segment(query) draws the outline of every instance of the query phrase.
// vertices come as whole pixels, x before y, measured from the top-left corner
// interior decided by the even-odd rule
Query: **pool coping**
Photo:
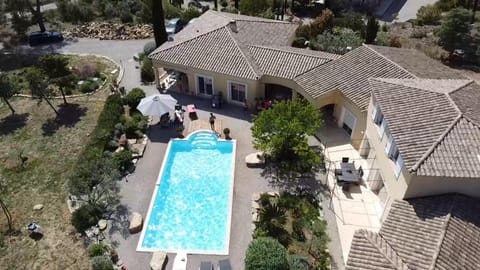
[[[216,251],[194,250],[187,250],[147,248],[143,248],[142,245],[148,224],[155,200],[156,199],[167,158],[170,155],[171,145],[173,141],[186,141],[194,134],[202,132],[214,133],[210,130],[205,129],[201,129],[193,132],[183,139],[178,138],[170,139],[164,156],[160,170],[158,174],[154,192],[152,195],[146,217],[144,220],[143,226],[136,250],[138,252],[152,252],[163,251],[169,253],[173,253],[184,252],[188,254],[222,255],[229,255],[229,251],[231,231],[231,225],[233,206],[233,200],[236,156],[236,139],[228,140],[218,137],[217,141],[230,141],[233,143],[232,152],[232,169],[230,183],[230,189],[226,236],[225,244],[226,248],[224,250]]]

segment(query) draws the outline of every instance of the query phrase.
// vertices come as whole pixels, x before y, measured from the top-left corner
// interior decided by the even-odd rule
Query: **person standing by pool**
[[[215,121],[216,117],[212,114],[214,113],[210,113],[209,123],[210,123],[212,131],[213,130],[215,130]]]

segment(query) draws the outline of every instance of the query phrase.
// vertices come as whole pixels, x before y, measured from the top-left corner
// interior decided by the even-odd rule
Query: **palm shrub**
[[[259,237],[261,238],[254,239],[249,245],[246,252],[245,265],[245,270],[289,270],[289,264],[287,258],[287,250],[276,240],[272,238],[268,237]]]
[[[104,255],[108,250],[107,246],[106,246],[102,243],[95,243],[90,247],[88,251],[89,257],[94,257]]]

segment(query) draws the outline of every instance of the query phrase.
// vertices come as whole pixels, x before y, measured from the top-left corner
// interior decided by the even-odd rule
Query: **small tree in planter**
[[[225,128],[223,131],[224,135],[225,135],[225,139],[227,140],[231,140],[232,138],[230,136],[230,130],[229,128]]]
[[[180,138],[184,138],[183,132],[184,130],[184,126],[178,126],[176,132],[177,130],[177,137]]]

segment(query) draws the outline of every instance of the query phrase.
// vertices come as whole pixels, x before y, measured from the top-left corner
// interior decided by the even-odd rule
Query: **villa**
[[[177,84],[170,89],[206,98],[221,92],[227,103],[242,105],[245,100],[253,107],[257,100],[304,98],[316,106],[331,125],[323,129],[334,129],[333,137],[345,137],[348,151],[364,169],[363,184],[358,189],[360,195],[352,193],[347,195],[335,190],[336,182],[333,172],[342,159],[341,154],[327,156],[332,165],[327,170],[332,195],[342,197],[333,203],[334,211],[341,212],[346,209],[346,202],[354,209],[354,202],[373,202],[366,208],[371,221],[359,224],[349,224],[346,213],[335,213],[343,219],[337,219],[343,249],[346,261],[352,240],[353,245],[348,265],[352,269],[442,269],[440,261],[430,263],[431,268],[419,268],[410,262],[414,249],[408,254],[398,247],[402,241],[401,228],[409,227],[408,220],[399,221],[403,214],[418,219],[426,211],[436,211],[439,200],[451,205],[442,210],[444,220],[454,216],[448,223],[469,222],[469,217],[460,216],[463,208],[468,208],[468,202],[477,204],[480,194],[480,87],[478,83],[416,50],[368,45],[361,46],[341,56],[328,53],[290,47],[297,25],[291,23],[219,12],[209,11],[176,35],[174,41],[165,43],[150,54],[156,69],[157,86],[161,86],[160,69],[173,70],[177,73]],[[376,247],[371,256],[385,256],[378,262],[388,265],[383,268],[364,268],[358,258],[362,254],[360,250],[368,245]],[[442,230],[433,242],[439,249],[430,253],[442,261],[442,252],[448,252],[448,247],[440,238],[450,236],[449,228]],[[435,215],[424,220],[415,220],[419,230],[436,230]],[[477,233],[467,237],[480,241],[478,218],[472,227]],[[324,140],[326,151],[339,147],[338,143],[327,145]],[[351,220],[357,222],[359,216],[356,212]],[[340,229],[344,225],[353,225],[347,230]],[[440,195],[447,193],[458,193],[464,195]],[[368,222],[370,231],[362,230]],[[467,243],[462,242],[458,248],[466,247]]]

